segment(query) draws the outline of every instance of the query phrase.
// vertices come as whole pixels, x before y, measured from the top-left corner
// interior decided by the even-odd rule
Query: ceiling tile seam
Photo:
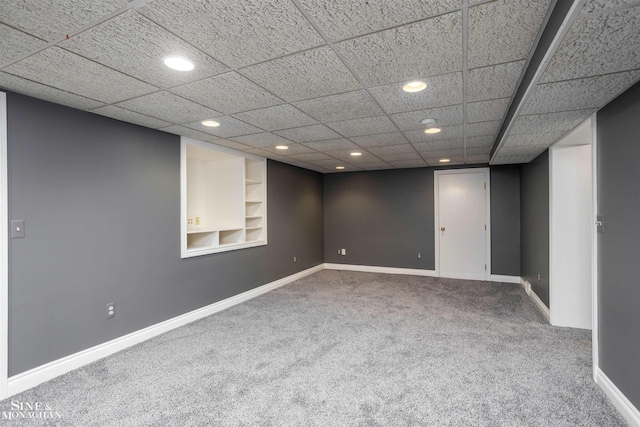
[[[4,72],[10,75],[27,81],[33,83],[47,87],[55,90],[86,99],[101,103],[104,105],[95,108],[101,108],[111,104],[83,95],[82,95],[55,87],[51,86],[47,84],[35,81],[28,78],[12,74],[5,71]],[[8,91],[19,93],[23,93],[16,90],[7,88]],[[92,111],[88,109],[82,111]]]
[[[510,131],[520,112],[528,101],[534,89],[537,85],[553,56],[559,47],[573,24],[578,17],[583,6],[587,0],[572,0],[574,1],[570,9],[546,52],[516,109],[508,124],[504,133],[499,141],[494,142],[494,146],[498,145],[490,158],[489,163],[491,164],[493,160],[498,154],[502,146],[508,137]],[[545,29],[557,4],[557,0],[553,0],[542,24],[532,47],[528,58],[523,68],[516,88],[512,96],[512,100],[507,109],[507,113],[500,128],[501,130],[515,99],[518,90],[522,84],[527,71],[535,54],[536,49],[541,39]],[[499,137],[500,130],[495,138]]]
[[[171,92],[161,89],[161,90],[138,96],[137,97],[115,102],[107,105],[109,106],[113,106],[127,110],[135,113],[142,114],[136,111],[118,104],[120,104],[163,92],[166,92],[172,95],[197,105],[201,107],[214,111],[220,115],[207,117],[212,119],[221,117],[228,116],[221,112],[215,110],[211,108],[192,100]],[[177,125],[181,125],[189,123],[193,123],[193,120],[188,122],[171,122]],[[168,121],[164,119],[146,114],[147,116],[156,118],[161,120]]]
[[[48,42],[46,44],[27,53],[19,56],[5,63],[0,64],[0,70],[30,57],[51,47],[56,46],[67,39],[75,36],[91,29],[129,10],[142,5],[149,0],[130,0],[129,4],[106,15],[80,28],[63,35],[59,38]]]
[[[382,106],[378,100],[372,95],[367,86],[353,68],[340,53],[333,43],[315,21],[303,7],[298,0],[291,0],[293,4],[294,4],[309,23],[319,34],[338,58],[359,83],[362,88],[374,102],[393,124],[398,132],[401,132],[398,126],[391,118],[389,114]],[[403,137],[409,144],[410,142],[403,133]]]
[[[468,119],[467,114],[468,100],[467,91],[468,81],[467,83],[468,75],[468,27],[469,19],[468,0],[463,0],[462,23],[462,48],[463,58],[462,73],[463,115],[463,158],[466,163],[467,155],[467,123]]]

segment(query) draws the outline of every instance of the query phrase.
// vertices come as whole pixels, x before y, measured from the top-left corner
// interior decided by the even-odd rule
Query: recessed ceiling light
[[[351,152],[350,155],[355,157],[360,156],[363,154],[360,152]]]
[[[432,128],[427,128],[424,132],[428,134],[433,134],[441,132],[441,128],[434,127]]]
[[[343,166],[336,166],[337,171],[338,170],[342,170],[346,168]]]
[[[220,123],[216,121],[212,120],[205,120],[200,123],[203,125],[209,127],[216,127],[220,126]]]
[[[427,87],[426,83],[425,83],[421,81],[413,81],[408,83],[403,86],[403,90],[406,92],[410,92],[410,93],[414,92],[418,92],[423,90]]]
[[[182,57],[176,56],[169,56],[164,58],[164,64],[168,67],[175,70],[180,71],[190,71],[194,69],[194,63],[188,59]]]
[[[446,163],[450,162],[450,159],[448,158],[442,158],[444,159],[440,159],[439,162],[442,163]]]
[[[275,147],[276,149],[281,150],[287,150],[289,147],[285,145],[279,145]]]

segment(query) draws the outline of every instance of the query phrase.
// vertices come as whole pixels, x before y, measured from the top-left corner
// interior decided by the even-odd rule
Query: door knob
[[[445,231],[445,227],[441,227],[440,229],[441,231]]]

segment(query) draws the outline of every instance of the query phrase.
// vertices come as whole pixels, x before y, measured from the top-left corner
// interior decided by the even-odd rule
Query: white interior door
[[[436,197],[436,254],[439,255],[438,264],[439,276],[444,277],[481,280],[488,280],[490,276],[489,253],[489,174],[486,168],[481,169],[440,171],[435,171]]]

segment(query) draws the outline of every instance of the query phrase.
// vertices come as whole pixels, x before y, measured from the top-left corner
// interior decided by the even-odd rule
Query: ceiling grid
[[[453,164],[486,163],[495,144],[492,164],[528,162],[640,78],[640,0],[575,0],[574,13],[511,119],[507,114],[556,1],[550,0],[301,0],[201,0],[85,0],[81,10],[75,0],[25,0],[0,6],[0,87],[116,119],[233,148],[324,173],[334,172],[339,164],[347,171],[435,166],[445,157]],[[166,55],[186,56],[196,64],[192,72],[183,73],[167,69],[161,62]],[[428,88],[419,93],[403,93],[402,86],[413,79],[425,82]],[[425,135],[422,119],[434,118],[442,132]],[[207,128],[200,121],[213,118],[220,126]],[[275,145],[290,147],[280,152]]]

